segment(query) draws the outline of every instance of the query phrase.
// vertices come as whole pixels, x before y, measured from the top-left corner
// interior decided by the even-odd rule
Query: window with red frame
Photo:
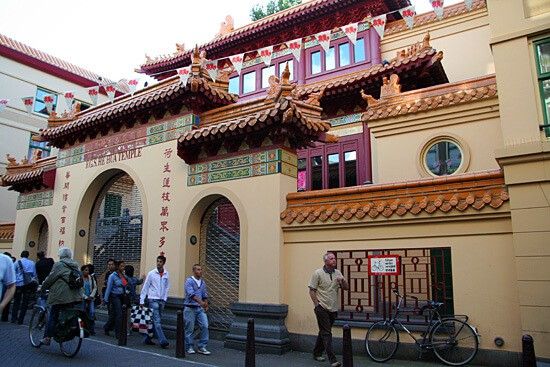
[[[338,143],[326,144],[318,144],[314,147],[298,151],[298,174],[297,187],[298,191],[316,190],[343,187],[350,187],[372,182],[371,168],[370,143],[368,131],[364,133],[351,135],[340,138]]]

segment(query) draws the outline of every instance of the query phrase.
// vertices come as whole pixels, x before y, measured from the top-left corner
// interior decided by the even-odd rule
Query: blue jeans
[[[198,348],[206,348],[209,339],[208,320],[206,313],[202,307],[193,307],[185,306],[184,310],[185,332],[185,349],[193,348],[194,344],[194,337],[195,321],[197,322],[200,330],[199,336],[199,340],[197,344]]]
[[[148,307],[152,310],[153,316],[152,314],[152,318],[154,329],[154,336],[158,341],[161,345],[168,344],[168,342],[163,332],[161,322],[162,313],[165,305],[165,301],[156,299],[148,299]],[[146,333],[145,341],[151,340]]]

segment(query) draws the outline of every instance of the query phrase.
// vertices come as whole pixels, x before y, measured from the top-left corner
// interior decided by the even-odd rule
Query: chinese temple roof
[[[267,98],[229,106],[210,111],[201,116],[201,122],[198,127],[182,134],[178,140],[178,155],[188,163],[195,163],[203,149],[211,156],[217,155],[222,146],[228,152],[237,151],[244,140],[249,148],[259,147],[267,138],[274,143],[286,143],[293,148],[302,148],[314,141],[335,141],[335,138],[328,134],[330,124],[320,119],[322,110],[315,98],[306,102],[295,99],[296,94],[295,85],[291,85],[288,80],[290,73],[287,67],[283,73],[282,80],[274,76],[270,77],[270,87],[267,92]]]
[[[23,159],[20,163],[16,163],[16,159],[7,155],[8,163],[4,176],[0,176],[0,186],[9,186],[9,190],[24,192],[54,187],[55,179],[56,161],[56,157],[50,157],[42,159],[38,159],[34,162],[30,163],[27,159]]]
[[[41,132],[40,138],[50,142],[53,146],[62,147],[66,144],[74,144],[78,138],[83,140],[88,136],[94,137],[101,133],[105,136],[111,128],[116,130],[121,128],[123,124],[129,127],[133,126],[137,121],[147,122],[151,116],[162,117],[166,111],[178,112],[184,104],[196,112],[206,110],[236,102],[238,97],[227,92],[227,83],[219,82],[213,82],[203,75],[204,71],[198,64],[184,86],[178,77],[173,77],[136,93],[135,95],[125,95],[116,99],[112,104],[108,102],[67,117],[53,115],[49,121],[49,127]]]
[[[374,100],[363,114],[363,121],[369,121],[386,118],[396,117],[412,113],[440,108],[467,103],[479,100],[497,97],[497,88],[495,75],[490,75],[477,78],[448,84],[444,84],[413,91],[393,94],[392,96],[378,100]]]
[[[8,37],[0,33],[0,55],[22,63],[82,86],[88,87],[103,83],[112,83],[112,81],[88,70],[68,62]]]
[[[447,213],[451,211],[463,212],[469,209],[480,210],[487,207],[494,209],[500,208],[509,198],[502,170],[487,171],[403,182],[295,193],[287,194],[287,208],[280,215],[281,220],[288,225],[340,222],[349,221],[381,220],[404,216],[410,214],[417,216],[424,214],[432,215],[438,212]]]
[[[279,44],[292,39],[309,36],[318,32],[337,27],[353,22],[360,21],[370,15],[376,15],[390,12],[409,5],[409,0],[312,0],[274,14],[234,30],[231,24],[222,25],[220,32],[213,40],[201,46],[200,50],[205,51],[214,59],[239,53],[253,51],[265,46]],[[178,46],[175,54],[169,55],[154,59],[149,59],[136,71],[150,75],[166,72],[168,76],[174,73],[174,69],[188,65],[188,61],[192,50],[185,50]],[[400,16],[397,12],[389,15],[389,19],[395,19]],[[230,19],[224,23],[233,23]]]
[[[15,231],[15,223],[0,223],[0,241],[7,242],[5,241],[10,242],[13,240]]]
[[[393,74],[399,75],[403,90],[413,90],[439,84],[448,83],[448,79],[441,63],[444,54],[429,47],[418,48],[413,51],[405,51],[385,65],[378,64],[366,69],[342,75],[326,80],[298,87],[298,97],[303,98],[313,94],[321,94],[321,104],[326,112],[330,112],[331,107],[339,107],[338,103],[332,103],[333,99],[352,101],[357,103],[361,100],[360,95],[361,91],[378,97],[382,82]]]

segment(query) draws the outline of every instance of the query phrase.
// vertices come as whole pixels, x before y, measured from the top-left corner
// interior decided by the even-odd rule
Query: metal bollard
[[[524,335],[522,338],[522,367],[536,367],[537,363],[536,358],[534,347],[534,341],[531,335]]]
[[[255,341],[254,322],[254,318],[248,318],[246,346],[245,357],[245,367],[255,367]]]
[[[347,324],[343,326],[343,367],[353,367],[353,356],[352,347],[351,330],[350,326]]]
[[[184,332],[184,329],[183,314],[182,310],[178,310],[177,312],[177,316],[176,339],[176,358],[185,358]]]
[[[126,346],[127,344],[127,339],[128,313],[128,309],[126,305],[122,305],[122,316],[120,322],[122,323],[120,326],[120,332],[118,336],[118,345],[121,346]]]

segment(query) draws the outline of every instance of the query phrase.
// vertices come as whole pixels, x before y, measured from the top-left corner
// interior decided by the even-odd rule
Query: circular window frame
[[[463,139],[453,134],[438,134],[427,139],[421,146],[417,154],[418,158],[416,162],[418,171],[422,177],[427,177],[436,178],[452,176],[459,174],[464,173],[468,170],[470,162],[470,151],[469,147]],[[441,142],[450,142],[456,145],[462,153],[462,161],[460,165],[454,173],[440,176],[432,173],[426,165],[426,155],[429,149],[435,144]]]

